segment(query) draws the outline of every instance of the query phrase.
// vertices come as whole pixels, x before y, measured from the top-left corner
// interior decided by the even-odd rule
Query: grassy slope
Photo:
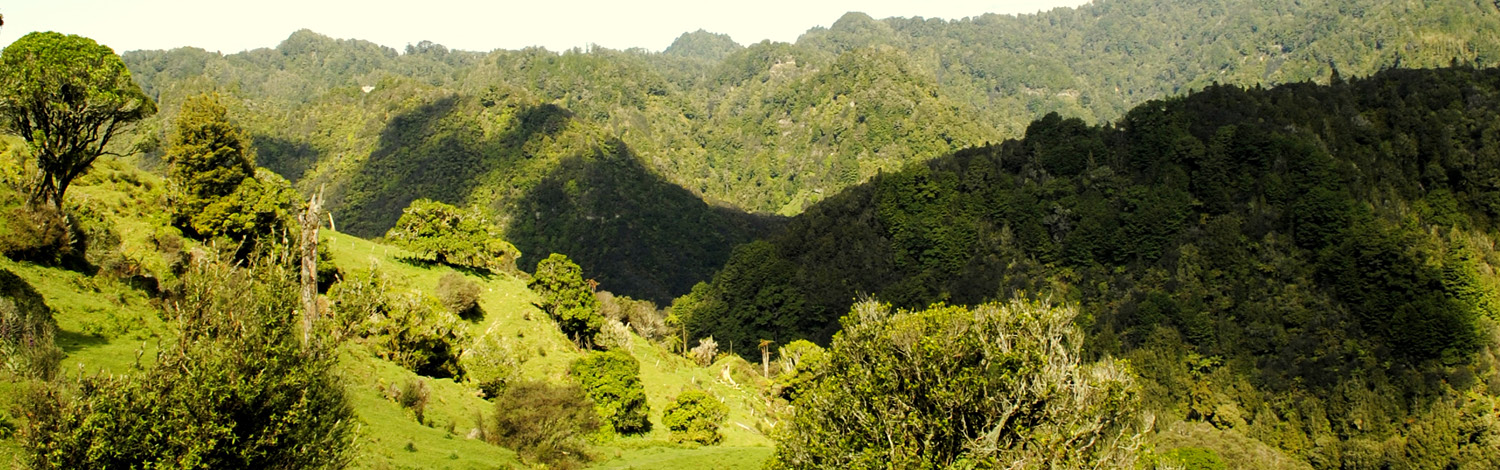
[[[608,438],[598,443],[599,466],[609,468],[756,468],[770,453],[770,441],[755,428],[760,416],[757,391],[747,385],[734,386],[720,379],[725,361],[708,368],[699,367],[635,335],[630,351],[641,362],[641,376],[652,412],[653,431],[643,436]],[[470,334],[475,343],[493,340],[505,343],[521,356],[519,376],[535,380],[563,380],[569,363],[581,355],[533,303],[534,298],[522,279],[502,274],[483,276],[464,274],[483,288],[480,301],[485,318],[470,324]],[[360,415],[370,422],[371,435],[379,435],[377,451],[365,450],[365,455],[397,467],[443,465],[448,446],[430,452],[416,441],[417,452],[402,456],[403,439],[414,439],[422,429],[407,413],[372,390],[400,384],[417,376],[396,366],[353,351],[347,364],[356,364],[359,371],[346,375],[355,389],[361,381],[370,392],[358,390]],[[662,411],[679,392],[690,387],[701,387],[724,399],[732,411],[723,431],[726,441],[719,447],[694,448],[670,444],[668,430],[660,424]],[[431,292],[450,268],[426,266],[402,260],[407,254],[403,250],[335,232],[327,238],[335,263],[345,270],[375,268],[413,288]],[[474,426],[475,413],[493,414],[495,406],[476,397],[473,388],[446,380],[426,379],[435,396],[428,406],[427,417],[441,429],[454,422],[454,437],[461,440]],[[372,420],[374,410],[383,413],[378,420]],[[515,455],[505,450],[507,461]],[[454,463],[450,468],[467,468]]]
[[[604,468],[758,468],[770,452],[770,441],[756,430],[760,396],[752,387],[730,385],[719,378],[724,362],[709,368],[698,367],[636,336],[631,349],[642,365],[641,376],[647,391],[654,431],[641,437],[598,438],[596,455]],[[355,468],[488,468],[523,466],[514,452],[470,438],[478,415],[492,416],[496,405],[479,398],[476,388],[447,379],[421,378],[431,390],[425,425],[388,397],[392,388],[420,378],[416,374],[373,356],[361,344],[346,343],[339,371],[362,421]],[[170,330],[147,294],[115,280],[0,258],[0,269],[10,269],[33,285],[52,307],[59,326],[58,342],[67,354],[61,369],[65,374],[124,372],[133,367],[139,350],[148,362],[158,341]],[[509,345],[522,359],[517,374],[527,379],[564,380],[568,364],[581,354],[532,303],[534,297],[522,279],[506,274],[484,275],[464,274],[482,286],[481,304],[486,316],[470,325],[470,337],[475,343],[492,340]],[[162,181],[123,162],[105,159],[69,193],[69,199],[102,212],[114,222],[126,254],[157,273],[166,271],[150,239],[167,221],[157,210]],[[701,447],[673,445],[660,421],[663,408],[682,390],[696,385],[705,388],[731,405],[723,446]],[[344,234],[324,232],[336,265],[345,270],[378,268],[406,288],[434,292],[440,277],[452,268],[408,262],[404,251]],[[14,438],[0,439],[0,469],[15,461],[17,449]],[[9,409],[19,386],[0,380],[0,405]]]

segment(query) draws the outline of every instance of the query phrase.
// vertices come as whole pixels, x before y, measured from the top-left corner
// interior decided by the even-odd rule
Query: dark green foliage
[[[127,375],[93,375],[63,380],[38,388],[25,398],[27,421],[20,435],[25,463],[31,468],[78,469],[180,467],[205,468],[342,468],[348,464],[357,425],[355,415],[333,370],[337,357],[332,345],[316,342],[304,349],[298,329],[296,271],[262,256],[247,268],[216,261],[195,260],[171,292],[169,317],[175,320],[179,337],[165,341],[158,357]]]
[[[1073,307],[1055,307],[1036,302],[1016,300],[1007,303],[985,304],[972,309],[939,305],[920,311],[892,311],[891,306],[865,300],[843,318],[843,330],[832,340],[827,361],[808,388],[793,403],[794,417],[778,431],[775,468],[950,468],[954,465],[987,467],[1023,463],[1025,468],[1129,468],[1134,464],[1146,422],[1141,419],[1140,392],[1124,363],[1110,359],[1086,364],[1081,355],[1083,333],[1072,323],[1077,312]]]
[[[1058,164],[1076,161],[1025,139],[966,151],[921,166],[886,174],[815,205],[789,223],[787,231],[740,249],[755,256],[734,257],[714,279],[674,302],[673,313],[685,319],[689,337],[747,344],[759,338],[829,340],[837,325],[834,319],[862,294],[872,294],[905,309],[941,302],[973,304],[1023,291],[1055,289],[1080,302],[1093,351],[1152,361],[1143,370],[1157,406],[1225,427],[1252,426],[1251,436],[1306,460],[1341,461],[1329,442],[1388,438],[1410,428],[1409,418],[1431,401],[1475,387],[1476,380],[1439,381],[1456,370],[1489,370],[1484,325],[1496,318],[1495,259],[1487,241],[1500,215],[1490,208],[1491,176],[1498,173],[1491,135],[1500,132],[1500,72],[1459,67],[1424,71],[1394,70],[1329,86],[1302,84],[1263,90],[1218,86],[1178,99],[1148,103],[1114,126],[1079,128],[1073,123],[1049,120],[1034,127],[1038,139],[1060,133],[1081,144],[1082,169]],[[1210,384],[1181,372],[1188,353],[1225,358]],[[765,293],[802,300],[756,311],[750,308]],[[1205,175],[1220,185],[1199,184],[1192,175]],[[1328,420],[1328,431],[1304,424]],[[1415,201],[1443,209],[1415,210]],[[1213,392],[1194,399],[1193,389]]]
[[[343,332],[365,339],[379,356],[424,376],[461,379],[464,372],[458,360],[468,342],[466,326],[437,299],[420,291],[406,290],[375,270],[354,273],[329,288],[328,295],[337,327]]]
[[[57,328],[51,310],[41,295],[34,290],[27,282],[9,271],[0,270],[0,373],[23,378],[50,380],[54,376],[64,353],[53,343]]]
[[[582,437],[597,430],[600,424],[593,405],[579,388],[573,385],[554,385],[541,382],[520,382],[509,386],[497,399],[493,427],[485,437],[487,441],[515,450],[526,460],[542,462],[554,468],[575,468],[587,462],[586,446]]]
[[[592,285],[582,278],[581,269],[564,255],[555,253],[538,263],[528,287],[540,297],[539,307],[550,315],[558,324],[563,333],[581,345],[590,344],[603,326],[604,318],[598,311],[598,301],[594,294]]]
[[[440,278],[436,293],[438,297],[450,313],[467,320],[479,320],[484,313],[478,302],[481,289],[478,284],[455,272],[449,272]]]
[[[172,198],[173,224],[188,234],[204,240],[223,237],[235,242],[250,242],[282,232],[292,220],[292,213],[299,198],[284,179],[271,173],[257,174],[254,154],[248,134],[229,121],[227,108],[218,94],[194,96],[185,102],[174,123],[164,161],[168,166],[168,177],[173,185]]]
[[[27,185],[31,204],[49,204],[61,211],[65,192],[74,180],[85,173],[99,156],[110,151],[108,144],[131,124],[154,114],[157,106],[132,79],[130,71],[113,50],[88,38],[51,32],[32,32],[18,39],[0,52],[0,129],[21,136],[30,146],[38,173]]]
[[[498,231],[482,214],[474,210],[464,210],[444,203],[423,199],[419,199],[412,202],[402,213],[400,220],[385,235],[386,239],[423,257],[432,257],[439,263],[485,269],[514,270],[516,260],[520,254],[511,244],[500,238]]]
[[[826,363],[827,357],[824,350],[816,344],[806,340],[798,340],[778,349],[778,363],[781,369],[775,377],[773,384],[777,395],[789,401],[795,400],[801,393],[806,391],[813,385],[818,373]]]
[[[11,259],[49,265],[56,265],[62,262],[64,258],[74,255],[72,243],[72,230],[60,211],[51,206],[43,205],[28,207],[16,205],[5,208],[4,230],[0,234],[0,253]]]
[[[249,136],[229,121],[227,108],[218,94],[205,94],[190,98],[184,102],[175,120],[164,159],[168,167],[168,176],[177,186],[181,196],[177,199],[176,216],[183,221],[189,220],[214,201],[234,193],[243,180],[254,176],[255,158]],[[200,224],[186,223],[186,227],[195,227]]]
[[[727,406],[716,398],[700,390],[687,390],[678,395],[663,411],[662,423],[670,429],[672,440],[676,442],[689,442],[705,445],[719,444],[723,437],[718,431],[720,425],[727,417],[729,410]]]
[[[639,362],[627,352],[620,350],[592,352],[573,362],[570,367],[571,374],[581,383],[585,394],[594,404],[595,409],[606,430],[621,434],[636,434],[650,431],[649,410],[644,390],[639,378]]]

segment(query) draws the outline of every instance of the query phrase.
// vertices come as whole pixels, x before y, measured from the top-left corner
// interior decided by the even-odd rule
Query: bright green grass
[[[645,435],[602,439],[595,450],[599,465],[614,468],[759,468],[771,452],[769,439],[756,430],[765,406],[753,384],[737,383],[732,385],[724,380],[721,372],[733,362],[726,360],[704,369],[638,336],[632,335],[631,352],[641,364],[641,379],[646,390],[653,430]],[[485,317],[470,324],[471,337],[476,344],[493,338],[506,344],[522,358],[515,378],[527,380],[565,381],[568,365],[582,354],[532,302],[536,299],[521,279],[502,273],[484,275],[464,274],[482,287],[480,302]],[[408,287],[434,292],[439,279],[453,269],[406,260],[410,254],[400,249],[329,231],[326,239],[335,263],[343,270],[376,268]],[[720,431],[726,436],[722,446],[691,448],[670,444],[668,429],[661,424],[662,411],[683,389],[702,388],[729,404],[730,414]],[[435,391],[457,389],[473,398],[474,388],[447,380],[427,380]],[[489,416],[495,412],[494,405],[474,397],[474,402]],[[473,411],[457,411],[460,423],[472,423]],[[390,460],[396,465],[415,465],[397,453]],[[386,376],[382,380],[395,385],[396,376]],[[404,369],[376,360],[396,372]],[[482,373],[466,363],[470,374]]]

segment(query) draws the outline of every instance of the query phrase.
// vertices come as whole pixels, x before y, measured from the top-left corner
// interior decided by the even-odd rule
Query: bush
[[[449,312],[463,319],[473,321],[482,318],[483,314],[478,302],[481,291],[480,285],[455,272],[449,272],[440,278],[437,290],[437,295]]]
[[[398,389],[395,397],[397,402],[404,408],[412,411],[417,422],[425,425],[425,408],[430,397],[430,390],[424,381],[418,378],[415,378],[406,382]]]
[[[691,350],[690,355],[693,360],[701,366],[706,367],[712,363],[718,353],[718,346],[715,340],[711,336],[706,338],[700,339],[699,345]]]
[[[774,381],[775,393],[788,400],[795,400],[800,393],[808,388],[826,361],[825,352],[822,348],[807,340],[798,340],[779,348],[777,364],[780,370]]]
[[[991,466],[1022,462],[1024,468],[1128,468],[1134,465],[1143,430],[1138,390],[1124,364],[1111,360],[1086,365],[1081,359],[1082,333],[1073,323],[1076,310],[1017,300],[968,308],[937,305],[921,311],[891,311],[891,307],[871,301],[858,303],[842,321],[844,329],[834,337],[820,374],[792,405],[796,413],[778,436],[774,466],[790,468],[941,468],[957,465]]]
[[[515,450],[525,460],[542,462],[554,468],[571,468],[579,466],[587,461],[583,436],[597,430],[600,424],[593,405],[576,385],[552,385],[540,382],[522,382],[510,385],[496,401],[496,411],[492,429],[485,434],[488,442]]]
[[[563,333],[581,345],[592,344],[594,338],[604,323],[604,318],[599,312],[599,303],[593,291],[593,286],[582,278],[581,269],[564,255],[553,253],[547,258],[539,262],[528,287],[540,297],[539,307],[550,315],[558,324]]]
[[[715,398],[700,390],[689,390],[681,393],[664,411],[662,422],[671,430],[671,439],[676,442],[692,442],[705,445],[719,444],[723,437],[718,431],[720,423],[724,421],[728,414],[728,407]]]
[[[398,292],[396,287],[376,270],[356,274],[337,283],[328,290],[335,321],[344,332],[362,338],[371,345],[377,355],[424,376],[439,378],[462,378],[463,372],[459,359],[467,342],[465,327],[458,318],[448,313],[437,299],[417,291]]]
[[[631,340],[629,328],[619,321],[611,319],[612,320],[606,320],[595,340],[597,346],[605,350],[612,350],[619,349],[628,350],[631,344]]]
[[[52,312],[41,295],[34,290],[25,280],[7,270],[0,270],[0,362],[0,369],[18,377],[51,380],[64,353],[54,343],[56,323],[52,316]]]
[[[216,261],[196,260],[170,294],[168,316],[176,320],[177,340],[164,343],[154,363],[127,375],[82,376],[75,382],[57,381],[35,389],[22,399],[27,421],[20,433],[24,464],[31,468],[342,468],[348,464],[356,431],[356,416],[333,370],[338,359],[333,345],[315,341],[304,347],[299,326],[297,270],[260,258],[247,269]]]
[[[72,232],[61,212],[50,206],[38,205],[29,209],[18,206],[7,210],[3,222],[4,230],[0,234],[0,251],[8,258],[48,265],[58,265],[63,258],[72,254]]]
[[[625,351],[615,350],[602,352],[593,352],[573,362],[569,370],[580,382],[586,395],[594,402],[596,411],[607,430],[622,434],[644,433],[650,431],[651,425],[648,419],[649,409],[644,390],[639,378],[639,362]]]

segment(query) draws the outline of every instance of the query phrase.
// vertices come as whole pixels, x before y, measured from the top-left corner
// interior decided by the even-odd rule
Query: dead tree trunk
[[[310,198],[305,212],[298,217],[301,227],[301,265],[302,343],[305,348],[310,344],[313,328],[313,320],[318,315],[317,300],[317,254],[318,232],[321,220],[322,189]]]

